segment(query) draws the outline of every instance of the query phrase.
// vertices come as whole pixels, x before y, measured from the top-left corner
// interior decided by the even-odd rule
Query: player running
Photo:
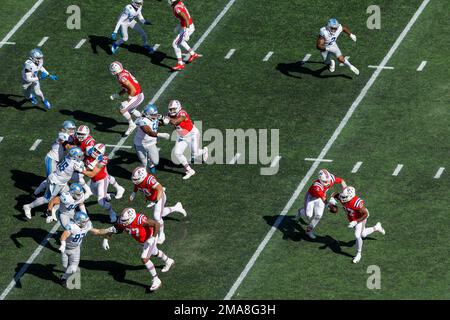
[[[135,150],[139,159],[144,167],[148,169],[149,172],[156,173],[156,167],[159,163],[159,151],[157,145],[157,138],[170,139],[170,135],[167,133],[157,133],[161,119],[156,106],[152,104],[148,104],[144,109],[141,117],[136,120],[136,124],[138,127],[135,134],[134,143]]]
[[[340,63],[342,63],[347,66],[357,75],[359,75],[359,70],[348,61],[348,59],[343,56],[337,44],[337,39],[342,32],[348,34],[352,40],[356,42],[356,36],[349,31],[348,27],[342,26],[335,18],[331,18],[333,19],[328,20],[327,25],[321,28],[319,36],[316,45],[317,49],[321,51],[321,54],[325,64],[329,67],[330,72],[335,72],[335,61],[331,59],[331,55],[334,55]]]
[[[361,260],[363,241],[364,238],[376,231],[384,235],[385,231],[380,222],[377,222],[375,226],[366,228],[366,223],[369,216],[369,212],[365,206],[364,201],[356,195],[354,187],[346,186],[341,193],[335,193],[331,196],[330,203],[334,205],[338,202],[334,199],[338,199],[347,213],[347,217],[350,222],[348,226],[350,228],[354,228],[354,232],[357,246],[357,252],[352,261],[353,263],[357,263]]]
[[[65,268],[65,273],[60,277],[61,284],[65,287],[67,287],[67,281],[70,276],[77,272],[79,263],[80,262],[81,246],[83,239],[89,232],[97,236],[106,237],[112,235],[111,231],[107,229],[98,229],[94,228],[86,212],[79,211],[74,215],[74,219],[68,223],[65,230],[60,237],[61,246],[60,244],[59,250],[61,253],[63,267]],[[104,238],[102,246],[107,251],[109,248],[108,240]]]
[[[190,166],[186,158],[183,153],[188,146],[191,150],[191,157],[195,160],[202,155],[203,161],[207,161],[208,157],[208,148],[199,149],[200,139],[200,132],[193,123],[188,113],[182,108],[181,103],[177,100],[170,100],[168,107],[168,114],[163,119],[163,124],[167,125],[169,123],[173,125],[178,135],[173,151],[175,156],[184,167],[186,173],[183,179],[188,179],[196,173]]]
[[[55,172],[51,173],[47,179],[47,188],[44,196],[38,198],[31,203],[23,206],[26,218],[31,219],[31,209],[47,203],[61,192],[67,191],[68,187],[67,183],[71,180],[72,176],[77,172],[81,173],[84,169],[83,158],[83,153],[79,147],[74,147],[68,150],[68,154],[57,166]]]
[[[151,54],[155,52],[152,47],[148,45],[148,39],[147,35],[140,25],[137,23],[136,18],[144,25],[151,25],[151,21],[144,19],[142,14],[143,0],[132,0],[131,4],[127,4],[118,19],[117,23],[113,32],[111,36],[112,40],[117,40],[117,33],[120,32],[121,38],[113,43],[111,50],[112,53],[115,54],[121,45],[128,40],[128,28],[132,28],[139,33],[141,37],[143,42],[143,47]]]
[[[128,95],[128,100],[121,102],[120,113],[125,117],[129,124],[129,126],[124,135],[128,135],[136,128],[136,124],[132,120],[130,113],[134,115],[137,118],[141,117],[141,113],[136,109],[144,100],[144,94],[141,89],[140,85],[136,79],[129,71],[125,70],[120,62],[116,61],[110,64],[109,69],[112,75],[116,76],[118,82],[121,87],[121,92],[111,95],[110,99],[114,100],[127,93]]]
[[[55,75],[52,75],[44,68],[43,63],[44,65],[43,53],[38,49],[34,49],[30,52],[29,57],[25,62],[22,69],[22,87],[24,91],[25,98],[30,101],[33,105],[37,105],[36,95],[40,97],[46,109],[51,109],[51,105],[49,101],[45,98],[43,93],[41,89],[39,80],[42,80],[48,77],[50,79],[55,81],[59,78]]]
[[[154,265],[150,259],[152,256],[156,256],[166,263],[160,272],[168,272],[175,261],[167,256],[166,254],[157,248],[157,239],[160,234],[160,225],[157,221],[147,218],[143,213],[136,213],[135,209],[131,208],[127,208],[122,211],[118,224],[106,230],[116,233],[125,231],[129,234],[143,246],[141,257],[143,263],[152,277],[152,284],[149,291],[154,291],[161,287],[162,283],[158,276]]]
[[[74,218],[75,213],[75,209],[78,207],[82,212],[87,212],[84,203],[85,199],[84,190],[78,183],[72,183],[69,188],[69,191],[64,191],[59,195],[50,200],[48,204],[47,213],[47,217],[46,222],[49,223],[60,220],[59,221],[63,228],[67,230],[68,223]]]
[[[327,198],[326,193],[334,184],[339,183],[344,189],[346,186],[345,180],[330,173],[325,169],[321,169],[318,174],[318,178],[309,188],[304,200],[304,207],[300,208],[296,216],[297,221],[302,218],[310,222],[306,230],[306,234],[312,239],[316,238],[314,231],[323,215],[324,210],[327,203]]]
[[[192,18],[183,2],[180,0],[168,0],[168,3],[171,5],[174,16],[180,21],[180,24],[175,28],[175,32],[177,35],[172,44],[178,61],[176,66],[171,69],[174,71],[178,71],[184,69],[185,67],[182,56],[180,45],[189,52],[190,56],[187,62],[190,63],[196,59],[201,57],[202,55],[195,53],[191,47],[187,43],[194,32],[195,28]]]
[[[145,167],[138,167],[133,170],[132,177],[132,181],[134,185],[134,189],[129,199],[131,203],[135,199],[136,193],[139,189],[143,193],[146,198],[146,200],[150,202],[149,206],[154,206],[154,218],[160,225],[161,230],[159,233],[158,244],[161,244],[165,241],[164,224],[163,218],[174,212],[180,212],[184,217],[188,216],[181,203],[182,202],[177,202],[175,206],[171,207],[165,207],[167,198],[163,186],[158,182],[154,176],[146,172]]]

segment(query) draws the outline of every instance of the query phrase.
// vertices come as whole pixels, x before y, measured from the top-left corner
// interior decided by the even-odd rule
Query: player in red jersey
[[[384,235],[385,231],[380,222],[377,222],[375,226],[366,228],[366,223],[369,216],[369,212],[365,206],[364,201],[356,195],[354,187],[346,186],[341,193],[335,193],[331,196],[330,203],[334,205],[337,203],[335,199],[339,200],[347,214],[348,221],[350,222],[348,226],[350,228],[355,228],[354,232],[357,246],[357,251],[356,255],[353,259],[353,263],[358,263],[361,258],[363,242],[363,239],[375,231],[379,232]]]
[[[137,191],[141,191],[149,202],[154,206],[154,218],[160,225],[160,235],[158,239],[158,244],[161,244],[165,241],[164,224],[163,218],[174,212],[179,212],[186,218],[187,214],[182,205],[181,202],[177,202],[174,207],[165,207],[167,198],[163,187],[154,176],[146,172],[145,167],[138,167],[133,170],[132,177],[132,181],[134,185],[133,193],[130,196],[130,202],[134,200]]]
[[[346,186],[345,180],[330,173],[325,169],[319,171],[318,179],[310,186],[305,196],[304,206],[298,210],[296,217],[296,221],[301,217],[309,222],[306,233],[311,239],[315,239],[314,229],[318,224],[323,214],[325,207],[327,204],[327,198],[326,193],[334,184],[339,183],[344,189]]]
[[[143,246],[143,250],[141,256],[142,261],[152,276],[153,280],[149,291],[154,291],[161,287],[162,283],[158,276],[154,265],[150,259],[151,256],[156,256],[166,263],[160,272],[167,272],[175,262],[174,260],[170,258],[163,252],[157,248],[157,239],[160,234],[160,225],[157,221],[147,218],[143,213],[136,213],[135,209],[131,208],[125,208],[122,212],[120,217],[116,225],[106,230],[115,233],[126,231],[129,234]]]
[[[88,155],[84,160],[86,168],[83,172],[83,174],[91,179],[90,185],[91,185],[93,194],[97,196],[99,205],[109,212],[111,223],[116,222],[117,218],[115,213],[109,201],[108,188],[110,182],[116,188],[117,192],[116,198],[121,198],[125,190],[125,189],[118,184],[114,177],[109,176],[107,169],[108,158],[104,155],[105,151],[105,144],[96,144],[96,145],[88,149]]]
[[[180,21],[180,24],[175,28],[175,32],[177,35],[172,44],[178,61],[176,66],[171,69],[174,71],[178,71],[186,68],[182,59],[182,54],[180,46],[189,52],[190,56],[187,62],[191,63],[194,60],[202,56],[199,54],[194,52],[192,48],[188,45],[187,41],[189,41],[190,36],[194,33],[195,29],[192,18],[183,2],[180,0],[168,0],[169,4],[171,5],[174,16]]]
[[[168,114],[163,119],[163,125],[172,124],[178,134],[178,136],[174,147],[173,152],[178,161],[184,166],[186,173],[183,179],[188,179],[195,174],[195,171],[192,169],[183,153],[187,147],[190,147],[191,157],[194,161],[202,155],[203,161],[207,161],[208,157],[208,148],[206,147],[199,149],[200,141],[200,133],[192,121],[188,113],[182,108],[181,103],[177,100],[170,100],[168,107]]]
[[[129,126],[124,135],[129,135],[136,127],[136,125],[132,119],[131,114],[133,114],[136,118],[141,117],[141,113],[136,109],[144,100],[144,95],[141,89],[140,85],[136,79],[129,71],[125,70],[120,62],[116,61],[111,63],[109,69],[112,75],[116,76],[118,82],[121,87],[121,92],[114,94],[109,97],[113,100],[125,94],[128,94],[128,100],[122,102],[120,109],[121,114],[125,117],[129,124]]]

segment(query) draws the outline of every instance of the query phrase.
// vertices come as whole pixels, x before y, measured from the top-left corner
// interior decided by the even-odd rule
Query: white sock
[[[44,191],[47,185],[47,180],[43,180],[45,181],[42,181],[40,185],[38,187],[34,192],[35,197],[36,196],[40,194],[40,193]]]
[[[40,197],[38,198],[31,203],[30,202],[30,207],[33,208],[38,207],[49,202],[49,200],[48,200],[44,197]]]
[[[344,64],[349,67],[353,66],[352,65],[348,60],[346,57],[344,60]]]
[[[168,260],[168,256],[165,255],[163,251],[159,250],[157,255],[159,259],[160,258],[163,262],[166,262]]]
[[[153,277],[157,277],[157,275],[155,267],[153,263],[149,260],[145,265],[147,269],[150,273],[152,276]]]

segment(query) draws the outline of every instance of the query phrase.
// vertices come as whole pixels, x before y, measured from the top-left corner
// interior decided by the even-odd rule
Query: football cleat
[[[190,169],[190,171],[189,169],[183,177],[184,180],[186,180],[190,178],[191,176],[195,175],[196,172],[192,169]]]
[[[199,58],[203,56],[200,54],[194,53],[193,55],[192,53],[187,61],[188,63],[192,63],[194,60]]]
[[[114,54],[118,51],[119,47],[119,46],[114,43],[111,48],[111,53]]]
[[[332,60],[330,62],[329,68],[328,68],[330,72],[334,72],[335,70],[335,62],[336,61]]]
[[[25,215],[28,219],[29,219],[33,218],[31,216],[31,209],[30,205],[26,204],[28,205],[24,205],[23,208]]]
[[[160,288],[162,284],[161,280],[157,277],[154,277],[152,283],[151,288],[150,286],[150,291],[155,291]]]
[[[205,147],[203,149],[203,161],[205,162],[207,161],[209,156],[208,153],[208,149],[209,148]]]
[[[377,222],[375,226],[375,230],[376,230],[382,234],[385,235],[385,231],[380,222]]]
[[[115,223],[117,220],[117,216],[115,212],[113,210],[110,214],[110,221],[111,223]]]
[[[361,260],[361,253],[357,253],[357,255],[353,258],[352,262],[356,264],[357,263]]]
[[[185,65],[183,64],[177,64],[176,66],[172,67],[172,71],[179,71],[184,69],[185,67]]]
[[[156,51],[153,49],[154,48],[148,45],[143,45],[143,48],[147,50],[149,54],[152,54]]]
[[[115,196],[115,199],[120,199],[122,198],[125,191],[125,189],[121,186],[119,185],[117,188],[117,192]]]
[[[177,202],[175,206],[174,207],[174,211],[181,213],[185,218],[187,216],[187,214],[181,203],[182,202]]]
[[[354,66],[352,66],[354,65],[350,66],[351,71],[355,73],[357,75],[361,74],[360,73],[358,69]]]
[[[312,228],[308,227],[307,226],[306,234],[310,237],[308,238],[315,239],[316,239],[316,235],[314,233]]]
[[[173,265],[174,265],[175,261],[173,259],[169,258],[168,259],[165,264],[165,265],[161,270],[161,272],[168,272]]]
[[[33,105],[37,105],[38,103],[38,102],[34,95],[32,95],[30,99],[29,99],[32,104]]]
[[[127,136],[131,134],[137,126],[133,121],[131,124],[130,122],[130,124],[126,132],[125,131],[125,136]]]
[[[49,101],[46,99],[45,99],[42,101],[46,109],[49,110],[51,109],[51,105]]]
[[[164,233],[160,233],[157,240],[157,244],[162,244],[164,243],[166,238]]]

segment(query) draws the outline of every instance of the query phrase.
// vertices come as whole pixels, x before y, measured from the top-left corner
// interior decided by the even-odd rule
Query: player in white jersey
[[[76,183],[72,183],[70,187],[68,192],[63,192],[59,195],[50,200],[48,204],[47,213],[47,217],[46,222],[49,223],[60,220],[59,221],[63,228],[66,229],[68,224],[70,220],[74,218],[75,210],[78,207],[82,212],[87,212],[84,204],[85,198],[84,194],[84,190],[80,184]]]
[[[68,150],[68,154],[57,166],[57,170],[48,176],[47,181],[47,186],[46,191],[44,196],[38,198],[31,203],[23,206],[26,218],[31,219],[31,209],[47,203],[61,192],[65,191],[69,188],[67,184],[71,179],[75,172],[83,172],[84,168],[84,165],[82,161],[84,155],[82,151],[79,147],[74,147]]]
[[[134,146],[138,157],[144,167],[148,168],[149,172],[156,174],[156,167],[159,162],[159,152],[157,146],[157,138],[169,139],[171,134],[165,133],[157,133],[162,116],[158,114],[158,111],[156,106],[152,104],[148,104],[144,109],[142,116],[138,118],[135,122],[138,128],[136,131],[134,139]]]
[[[112,40],[117,40],[117,34],[120,30],[121,35],[121,39],[114,42],[110,51],[114,54],[119,48],[122,44],[128,40],[128,28],[132,28],[139,33],[141,37],[143,42],[143,46],[150,54],[155,53],[153,49],[148,43],[148,38],[145,32],[139,24],[137,23],[136,18],[144,25],[151,25],[151,21],[144,19],[142,14],[143,0],[132,0],[131,4],[127,5],[119,17],[114,30],[111,36]]]
[[[51,105],[49,101],[45,98],[41,89],[39,80],[43,79],[48,78],[54,81],[58,79],[56,75],[52,75],[43,67],[44,61],[42,52],[38,49],[34,49],[30,51],[29,58],[25,62],[22,69],[22,87],[24,91],[25,98],[31,101],[32,105],[37,105],[37,100],[35,96],[36,95],[40,97],[46,109],[51,109]],[[39,72],[41,73],[39,77]]]
[[[342,63],[347,66],[357,75],[359,75],[359,71],[356,67],[351,64],[347,58],[343,56],[337,44],[337,39],[342,32],[348,34],[352,40],[356,42],[356,36],[350,32],[347,26],[342,26],[335,18],[331,18],[333,19],[328,20],[327,25],[321,28],[320,31],[316,46],[318,50],[320,50],[324,62],[328,67],[330,72],[335,72],[335,62],[330,55],[334,55],[340,63]]]
[[[60,278],[62,286],[66,287],[68,278],[73,274],[77,272],[80,259],[81,247],[83,239],[89,232],[97,236],[105,237],[102,245],[105,250],[109,249],[107,237],[114,233],[107,229],[98,229],[94,228],[86,212],[79,211],[75,213],[74,218],[66,227],[66,229],[62,234],[60,238],[61,245],[60,245],[59,249],[61,253],[63,267],[65,268],[65,272]]]

